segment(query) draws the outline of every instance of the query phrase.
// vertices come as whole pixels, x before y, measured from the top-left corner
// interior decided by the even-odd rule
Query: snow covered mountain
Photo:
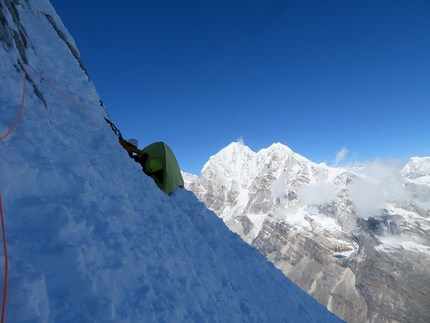
[[[376,161],[359,168],[334,168],[311,162],[280,143],[275,144],[256,153],[252,151],[241,142],[234,142],[209,159],[203,168],[201,178],[186,176],[186,187],[191,190],[234,231],[263,254],[305,291],[347,322],[430,322],[430,300],[429,296],[430,276],[430,157],[413,158],[401,171],[397,165],[389,165]]]
[[[229,230],[222,221],[190,192],[184,189],[177,189],[170,196],[163,193],[150,178],[143,174],[140,166],[131,160],[104,119],[106,114],[99,104],[99,97],[79,56],[76,45],[48,0],[0,0],[0,190],[0,214],[4,220],[5,235],[2,240],[6,248],[0,253],[1,267],[6,275],[2,281],[4,302],[2,317],[7,322],[228,322],[341,322],[338,318],[297,287],[257,251]]]
[[[414,182],[418,182],[426,184],[430,184],[430,157],[412,157],[407,165],[403,168],[402,172],[402,176],[412,180],[417,180]]]

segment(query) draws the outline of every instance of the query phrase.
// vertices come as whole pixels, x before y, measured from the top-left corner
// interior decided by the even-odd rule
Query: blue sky
[[[308,159],[333,165],[337,155],[344,147],[345,157],[340,163],[361,162],[378,158],[407,160],[413,156],[430,156],[430,0],[396,1],[275,1],[208,1],[152,1],[50,0],[76,42],[83,61],[113,121],[126,137],[137,137],[141,147],[155,141],[165,141],[175,152],[182,170],[198,174],[206,161],[224,147],[241,138],[254,152],[280,141]]]

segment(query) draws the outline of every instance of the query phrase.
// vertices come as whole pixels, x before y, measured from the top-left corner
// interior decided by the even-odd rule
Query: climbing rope
[[[0,137],[0,141],[4,140],[4,139],[10,135],[10,134],[14,129],[20,118],[24,105],[26,87],[27,79],[27,66],[29,67],[44,81],[57,92],[65,98],[85,111],[91,118],[95,123],[95,120],[88,110],[86,108],[69,97],[62,92],[53,85],[34,68],[27,62],[24,62],[24,77],[23,82],[22,99],[20,108],[16,119],[14,123],[7,133],[4,136]]]
[[[3,213],[2,207],[1,190],[0,192],[0,217],[2,233],[3,244],[4,254],[4,282],[3,291],[2,308],[1,319],[1,323],[5,323],[6,302],[7,294],[8,272],[8,258],[6,240],[5,229]]]
[[[95,123],[95,120],[88,110],[83,106],[72,99],[59,90],[53,85],[45,78],[34,68],[27,62],[23,63],[27,65],[28,65],[35,73],[51,87],[57,92],[65,98],[79,107],[85,111],[91,118]]]
[[[10,129],[4,136],[0,138],[0,141],[4,140],[5,138],[9,136],[9,135],[13,130],[18,122],[20,118],[22,110],[23,110],[25,95],[26,84],[27,68],[27,64],[25,64],[24,67],[24,77],[22,95],[22,99],[20,108],[16,119],[14,123]]]
[[[91,118],[95,123],[95,120],[88,110],[80,104],[70,98],[58,89],[53,85],[34,68],[27,62],[24,62],[24,71],[23,84],[21,105],[20,106],[17,117],[12,126],[9,130],[4,136],[0,137],[0,141],[2,141],[11,134],[18,122],[21,116],[24,105],[27,79],[27,66],[29,67],[44,81],[57,92],[65,98],[85,111]],[[4,277],[3,294],[2,303],[1,318],[0,322],[3,323],[5,322],[6,303],[7,294],[8,276],[8,268],[9,264],[7,250],[5,230],[4,219],[2,207],[1,190],[0,191],[0,219],[2,235],[3,242],[4,256]]]

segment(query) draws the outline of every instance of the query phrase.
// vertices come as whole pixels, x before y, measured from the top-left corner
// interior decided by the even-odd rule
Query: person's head
[[[131,145],[137,148],[138,146],[138,141],[136,139],[132,138],[127,141],[130,145]]]

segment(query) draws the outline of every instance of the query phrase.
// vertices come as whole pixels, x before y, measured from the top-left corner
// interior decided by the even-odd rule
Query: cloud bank
[[[340,188],[333,184],[324,182],[322,182],[312,185],[302,186],[299,191],[300,196],[302,196],[308,205],[313,205],[328,204],[333,202],[339,198],[337,196],[340,192]]]
[[[347,188],[347,192],[359,215],[366,219],[370,216],[379,215],[381,208],[385,207],[385,203],[390,200],[403,199],[409,195],[403,183],[399,165],[396,163],[385,163],[380,160],[376,160],[366,164],[358,170],[352,171],[358,177]]]
[[[349,177],[355,178],[346,187],[346,192],[354,206],[356,212],[365,219],[371,216],[377,216],[381,214],[381,209],[385,208],[387,202],[407,199],[411,193],[404,184],[404,181],[401,175],[401,163],[395,162],[385,162],[381,160],[366,163],[360,168],[356,167],[348,169]],[[329,204],[340,200],[339,196],[343,187],[338,186],[333,183],[322,181],[312,185],[305,185],[300,188],[299,195],[304,199],[304,203],[308,205],[316,205]],[[338,162],[345,156],[348,150],[344,149],[338,153]],[[282,191],[278,185],[273,185],[272,189],[279,193]]]

